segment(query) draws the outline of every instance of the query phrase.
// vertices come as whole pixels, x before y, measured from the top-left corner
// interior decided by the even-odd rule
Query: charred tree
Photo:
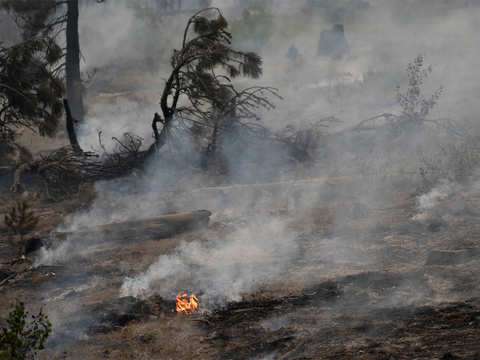
[[[82,83],[80,71],[80,52],[78,26],[79,11],[78,4],[78,0],[69,0],[67,4],[66,37],[67,42],[66,59],[66,85],[68,102],[71,107],[71,112],[74,117],[80,121],[83,121],[84,113]]]
[[[75,120],[72,115],[71,109],[69,105],[68,98],[63,100],[66,117],[66,126],[70,144],[75,152],[80,152],[82,151],[78,142],[75,129]]]

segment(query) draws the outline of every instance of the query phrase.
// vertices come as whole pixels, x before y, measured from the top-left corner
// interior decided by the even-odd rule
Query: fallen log
[[[138,240],[156,240],[173,236],[185,232],[206,227],[208,225],[211,212],[207,210],[200,210],[191,212],[172,214],[162,216],[154,218],[128,221],[103,225],[92,228],[88,228],[73,232],[56,232],[51,234],[53,240],[63,240],[67,239],[81,242],[83,244],[87,243],[110,242],[130,242]]]

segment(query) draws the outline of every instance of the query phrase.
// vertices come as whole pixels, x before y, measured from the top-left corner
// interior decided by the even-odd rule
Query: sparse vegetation
[[[406,133],[413,130],[418,130],[420,126],[425,126],[427,122],[434,124],[440,127],[446,128],[451,126],[451,122],[447,119],[436,120],[428,118],[428,116],[437,103],[443,92],[443,87],[440,87],[429,96],[424,95],[424,83],[433,70],[431,66],[425,67],[424,56],[419,54],[412,62],[408,64],[406,71],[407,72],[408,84],[404,93],[400,85],[396,87],[396,100],[401,109],[401,114],[389,113],[385,113],[371,117],[360,122],[353,130],[375,130],[387,126],[392,134],[396,136]]]
[[[53,6],[46,17],[18,19],[41,27],[80,3],[84,48],[85,70],[98,74],[91,87],[84,87],[88,117],[79,130],[79,142],[65,136],[43,145],[28,136],[17,137],[33,154],[0,164],[0,217],[0,314],[0,359],[158,359],[261,359],[326,358],[330,359],[477,358],[480,322],[477,277],[480,267],[480,224],[478,220],[480,155],[478,123],[467,129],[466,118],[474,119],[468,99],[455,105],[470,93],[455,94],[470,74],[456,63],[442,64],[440,77],[449,90],[448,109],[444,114],[462,122],[463,129],[451,127],[453,120],[435,119],[444,99],[423,56],[415,56],[419,48],[440,63],[450,44],[422,43],[421,37],[446,33],[424,13],[421,28],[408,29],[419,36],[413,44],[397,26],[390,34],[390,1],[350,0],[233,0],[231,9],[184,10],[211,0],[108,1],[102,10],[91,0],[0,0],[23,8],[15,14],[34,14],[43,6]],[[352,21],[344,27],[350,53],[340,59],[316,53],[319,36],[336,21]],[[178,294],[189,293],[200,305],[191,317],[176,315]],[[262,73],[280,89],[257,86]],[[271,110],[280,91],[286,96],[278,111]],[[456,14],[449,14],[446,31],[454,32]],[[77,118],[66,103],[67,128]],[[463,11],[459,20],[471,19]]]
[[[20,255],[23,255],[25,252],[25,241],[24,236],[33,230],[37,225],[39,220],[30,209],[30,207],[27,201],[23,200],[24,201],[17,201],[16,203],[5,216],[5,223],[8,228],[10,233],[19,236],[20,248]],[[13,245],[19,245],[14,241],[12,241]]]
[[[399,125],[400,125],[404,122],[419,123],[423,123],[430,112],[435,106],[443,91],[443,87],[438,88],[433,94],[428,97],[424,96],[422,87],[432,70],[431,65],[425,68],[424,57],[423,55],[418,55],[413,62],[408,64],[407,68],[408,82],[408,86],[405,92],[402,92],[399,85],[396,89],[396,97],[399,104],[402,109],[402,118]]]
[[[422,165],[419,170],[419,173],[422,181],[421,190],[426,192],[433,188],[441,181],[447,181],[453,183],[466,184],[476,175],[480,165],[480,155],[479,138],[468,136],[455,143],[450,143],[442,146],[439,152],[429,157],[423,156],[421,160]]]
[[[11,305],[12,309],[6,320],[7,326],[0,328],[0,360],[23,360],[36,358],[38,351],[43,349],[46,341],[52,330],[52,326],[47,316],[43,313],[42,309],[35,315],[29,316],[29,312],[27,311],[23,302],[17,300],[15,304]]]
[[[312,123],[302,128],[297,128],[293,125],[289,125],[274,135],[277,138],[288,147],[288,151],[290,156],[297,161],[302,162],[312,161],[318,156],[317,151],[322,145],[326,138],[326,130],[330,125],[341,122],[335,117],[327,117]]]

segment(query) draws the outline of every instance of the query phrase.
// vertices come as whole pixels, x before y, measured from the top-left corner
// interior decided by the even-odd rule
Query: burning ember
[[[176,311],[178,312],[182,312],[188,315],[191,315],[197,310],[198,306],[198,301],[197,297],[193,294],[189,296],[185,293],[184,294],[178,293],[176,297]]]

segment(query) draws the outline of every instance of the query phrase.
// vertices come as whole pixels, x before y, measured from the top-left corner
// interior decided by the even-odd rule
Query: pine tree
[[[14,16],[16,22],[22,31],[22,36],[25,41],[29,41],[33,38],[48,38],[55,43],[58,36],[64,33],[66,40],[66,49],[63,50],[58,47],[62,61],[55,68],[55,75],[65,74],[67,98],[73,117],[79,121],[83,120],[84,115],[83,94],[83,88],[80,70],[80,52],[78,28],[79,8],[79,0],[43,0],[39,1],[25,0],[0,0],[0,9],[4,9]],[[97,3],[101,3],[105,0],[96,0]]]
[[[23,302],[17,299],[15,303],[11,305],[12,310],[9,314],[5,325],[0,326],[0,360],[9,360],[36,359],[38,351],[44,349],[45,342],[52,331],[52,326],[47,316],[42,309],[35,315],[30,316]]]
[[[25,245],[24,236],[28,233],[32,231],[37,225],[39,220],[30,209],[28,202],[24,201],[18,201],[10,210],[5,216],[5,223],[11,233],[19,235],[20,239],[20,254],[24,256],[25,250]]]
[[[244,52],[231,48],[232,36],[228,29],[228,23],[218,8],[209,8],[200,11],[193,15],[188,21],[184,31],[182,45],[179,50],[174,50],[170,61],[172,70],[164,86],[160,102],[163,118],[156,113],[152,124],[155,140],[154,149],[161,148],[166,142],[174,122],[177,118],[182,123],[186,122],[198,127],[213,129],[212,138],[216,141],[219,130],[229,126],[222,123],[226,120],[239,122],[241,118],[258,119],[256,111],[259,107],[272,108],[273,104],[267,99],[271,95],[278,96],[275,89],[255,86],[241,90],[236,89],[232,80],[240,76],[256,79],[262,75],[262,58],[254,52]],[[160,132],[157,127],[158,122],[163,125]]]
[[[63,107],[61,100],[64,90],[62,79],[56,70],[62,55],[61,49],[51,37],[33,37],[13,46],[5,47],[0,43],[0,140],[5,146],[15,141],[16,128],[25,127],[37,132],[43,136],[52,136],[55,132]]]

